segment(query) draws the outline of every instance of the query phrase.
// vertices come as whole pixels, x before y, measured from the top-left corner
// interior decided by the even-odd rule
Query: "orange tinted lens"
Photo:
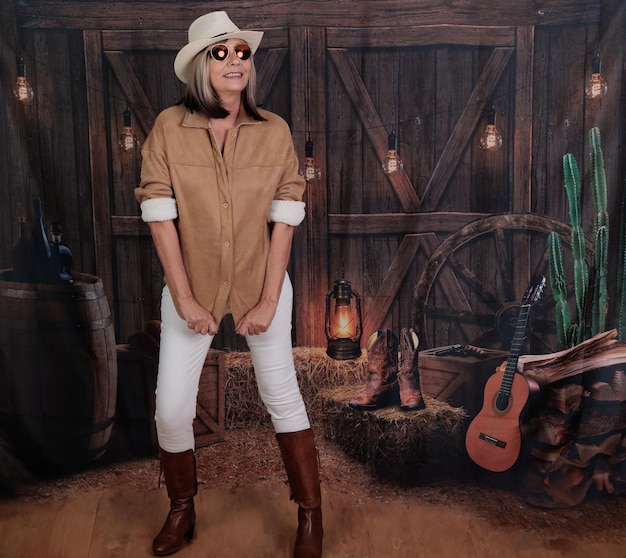
[[[216,45],[211,48],[211,55],[214,60],[219,61],[224,61],[228,57],[229,51],[228,47],[225,45]]]
[[[251,50],[248,44],[240,44],[235,46],[234,50],[237,57],[241,60],[246,60],[250,58],[251,54]]]

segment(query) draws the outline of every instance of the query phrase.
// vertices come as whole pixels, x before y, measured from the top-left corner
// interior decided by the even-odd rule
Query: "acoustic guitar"
[[[489,378],[485,386],[483,405],[476,417],[470,423],[465,439],[466,449],[471,459],[482,468],[494,472],[502,472],[512,467],[519,457],[521,446],[520,416],[528,401],[530,389],[527,380],[516,370],[524,339],[531,306],[539,300],[546,283],[545,277],[541,276],[529,285],[524,295],[509,353],[504,371],[498,371]]]

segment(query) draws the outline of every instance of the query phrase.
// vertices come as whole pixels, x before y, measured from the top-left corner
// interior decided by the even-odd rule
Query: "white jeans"
[[[187,323],[177,314],[168,286],[163,288],[161,304],[161,341],[156,393],[156,411],[155,416],[159,445],[165,451],[176,453],[195,448],[193,429],[200,374],[214,336],[198,334],[188,328]],[[266,333],[245,337],[249,346],[260,396],[271,418],[275,431],[281,433],[300,431],[310,427],[306,409],[300,392],[293,360],[291,340],[293,288],[286,274],[274,320]]]

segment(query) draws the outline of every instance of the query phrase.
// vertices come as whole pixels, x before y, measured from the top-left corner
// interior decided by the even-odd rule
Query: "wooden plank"
[[[211,6],[211,9],[227,9],[230,16],[240,27],[269,28],[280,26],[326,26],[330,25],[354,27],[355,23],[370,27],[373,21],[382,26],[393,27],[400,22],[408,26],[444,24],[469,25],[484,21],[496,26],[577,24],[597,21],[600,15],[601,0],[520,0],[508,2],[504,9],[495,9],[492,0],[475,0],[461,4],[443,0],[422,0],[410,2],[403,0],[364,0],[350,3],[348,10],[345,3],[334,0],[319,0],[265,1],[262,6],[250,0],[236,0],[221,6]],[[106,2],[106,9],[93,10],[93,2],[69,0],[49,0],[39,3],[22,0],[15,6],[19,25],[26,28],[120,29],[187,29],[190,21],[208,11],[206,1],[185,2],[184,11],[179,3],[139,1],[132,2]]]
[[[396,49],[364,49],[357,57],[350,56],[373,105],[376,109],[376,115],[386,127],[379,130],[383,138],[393,129],[397,137],[398,153],[402,156],[402,137],[397,104],[401,94],[399,88],[400,76],[404,68],[401,64],[400,52]],[[389,286],[386,294],[383,289],[397,259],[397,252],[401,247],[401,238],[389,235],[365,235],[361,237],[352,237],[355,243],[360,241],[362,248],[363,274],[364,315],[369,316],[381,302],[380,295],[388,299],[388,306],[380,316],[380,321],[374,323],[375,329],[383,327],[398,331],[397,312],[397,297],[400,284]],[[387,176],[382,170],[380,157],[387,155],[387,144],[381,153],[366,143],[363,152],[362,164],[364,168],[361,190],[363,208],[367,211],[374,207],[383,214],[400,210],[397,197],[390,188],[396,178]],[[406,170],[400,176],[408,184],[412,194],[412,188]],[[368,135],[372,121],[361,121]],[[351,96],[352,105],[356,107],[360,100]],[[340,78],[344,79],[343,71],[339,71]],[[363,337],[365,342],[369,336],[370,332]],[[407,274],[404,270],[402,277]]]
[[[308,55],[308,72],[310,103],[309,116],[312,139],[315,143],[315,159],[322,172],[322,180],[310,184],[306,191],[306,199],[308,216],[306,221],[309,255],[309,266],[307,270],[297,267],[301,282],[306,283],[310,294],[308,298],[309,306],[299,306],[306,309],[317,307],[317,312],[301,312],[308,321],[309,334],[306,340],[309,346],[323,346],[326,342],[324,328],[324,312],[320,309],[329,287],[328,271],[327,198],[328,194],[325,173],[327,166],[326,134],[321,131],[327,130],[325,81],[311,76],[324,76],[326,71],[325,29],[317,27],[307,29]],[[291,70],[297,63],[302,53],[291,52]],[[299,98],[298,96],[292,96],[292,105]]]
[[[70,126],[56,126],[58,115],[74,115],[74,105],[70,94],[60,96],[56,95],[57,91],[70,91],[72,87],[70,48],[68,44],[68,34],[60,32],[47,32],[33,35],[34,52],[39,53],[37,80],[37,143],[40,147],[42,181],[44,204],[44,219],[46,232],[53,222],[58,222],[62,227],[64,243],[77,252],[73,267],[78,272],[87,263],[80,256],[89,252],[79,250],[80,242],[93,247],[93,239],[86,235],[87,238],[81,238],[79,219],[84,206],[76,195],[76,185],[79,179],[76,167],[76,139],[74,135],[78,127]]]
[[[354,106],[362,121],[369,138],[382,164],[387,152],[388,140],[387,135],[391,130],[387,131],[358,72],[347,50],[343,49],[327,49],[342,79],[347,92],[353,102]],[[417,210],[420,205],[420,201],[405,171],[397,175],[388,177],[390,183],[397,195],[404,210],[408,212]]]
[[[219,425],[209,414],[204,408],[199,405],[197,405],[196,409],[197,419],[209,430],[213,433],[218,433],[223,429],[223,425]]]
[[[545,39],[546,55],[549,59],[548,69],[552,73],[556,72],[559,77],[537,87],[538,92],[545,89],[545,97],[541,102],[546,103],[541,112],[544,128],[538,128],[542,131],[540,142],[535,148],[542,146],[546,152],[540,153],[545,159],[546,172],[544,180],[546,197],[542,208],[547,216],[569,223],[569,215],[567,197],[564,185],[562,160],[565,153],[573,153],[577,160],[580,172],[581,180],[585,179],[588,158],[586,152],[586,131],[581,123],[584,101],[584,77],[581,72],[580,59],[585,56],[585,45],[578,39],[580,30],[573,28],[553,28]],[[582,224],[586,234],[590,234],[593,212],[591,199],[589,196],[582,205]]]
[[[332,65],[328,64],[326,83],[327,90],[333,92],[330,97],[333,101],[328,103],[326,115],[328,124],[326,149],[327,153],[327,186],[328,194],[327,211],[331,213],[363,213],[365,206],[367,193],[363,187],[371,170],[364,166],[365,153],[371,148],[365,137],[363,127],[349,97],[344,94],[341,78]],[[328,289],[332,288],[334,281],[344,278],[350,282],[353,289],[361,295],[363,316],[367,313],[368,298],[364,295],[368,292],[366,250],[363,239],[356,236],[331,237],[327,244],[327,254],[329,270]],[[355,55],[361,57],[361,53]]]
[[[115,236],[140,236],[151,237],[151,233],[148,225],[138,216],[128,216],[112,215],[111,218],[112,234]]]
[[[459,119],[463,118],[464,110],[472,92],[472,86],[477,80],[476,75],[483,66],[479,64],[479,49],[460,49],[438,48],[435,52],[435,60],[436,70],[433,74],[436,83],[435,104],[437,117],[434,126],[434,134],[433,152],[437,161],[423,195],[426,202],[432,177],[442,167],[439,163],[439,159],[446,156],[446,149],[454,138],[459,125]],[[450,170],[449,179],[438,203],[439,207],[461,211],[469,211],[472,198],[472,185],[475,178],[473,171],[473,149],[474,145],[472,133],[476,129],[475,125],[467,134],[465,146],[455,155],[451,155],[446,164],[453,163],[456,167]],[[430,209],[435,209],[434,204]]]
[[[360,235],[371,234],[402,234],[411,233],[416,234],[428,232],[445,232],[454,231],[474,220],[490,215],[485,213],[457,212],[434,212],[430,213],[410,213],[356,214],[328,214],[328,226],[330,234]]]
[[[111,252],[110,195],[110,179],[108,162],[109,150],[107,139],[106,119],[104,114],[102,48],[100,31],[85,31],[83,34],[86,71],[86,84],[89,121],[89,139],[91,171],[91,189],[94,232],[96,275],[101,278],[110,307],[113,307],[113,274]]]
[[[93,532],[95,528],[97,511],[102,496],[100,492],[80,493],[80,498],[76,498],[70,506],[66,500],[51,518],[52,530],[46,556],[62,556],[66,558],[83,558],[89,555]]]
[[[326,235],[327,225],[327,196],[325,175],[323,171],[321,180],[307,185],[304,196],[307,209],[307,218],[296,230],[293,253],[295,317],[295,326],[298,343],[307,346],[325,346],[324,325],[324,311],[310,312],[310,308],[320,308],[328,289],[328,265],[326,255],[328,240]],[[291,119],[296,150],[302,161],[308,130],[320,131],[326,128],[325,111],[325,96],[323,80],[310,80],[310,75],[323,75],[325,70],[324,28],[291,27],[290,32],[290,72],[292,80],[291,98],[302,100],[291,104]],[[326,139],[323,133],[314,133],[312,139],[316,145],[315,158],[321,169],[326,169],[325,146]]]
[[[401,26],[364,28],[360,27],[347,28],[343,27],[328,27],[327,32],[327,46],[331,48],[396,47],[419,46],[452,45],[490,47],[515,45],[515,27],[501,27],[466,25],[455,25],[443,24],[441,25],[424,25],[408,27]]]
[[[11,246],[18,240],[18,217],[31,218],[33,198],[43,197],[39,146],[39,142],[31,140],[38,134],[37,106],[40,99],[36,96],[32,104],[24,105],[16,100],[12,90],[17,78],[16,65],[21,55],[26,65],[26,77],[36,91],[36,66],[31,41],[27,41],[22,34],[18,34],[15,24],[14,0],[0,2],[0,80],[3,85],[0,95],[0,120],[3,124],[3,132],[0,136],[0,149],[3,154],[0,170],[0,184],[4,185],[0,207],[0,221],[3,225],[0,257],[3,263],[11,262]]]
[[[152,128],[157,115],[157,112],[150,101],[124,53],[119,51],[105,51],[105,55],[114,72],[127,99],[128,104],[132,107],[132,112],[138,122],[147,136]]]
[[[513,164],[513,196],[511,212],[532,212],[531,189],[532,145],[533,87],[534,37],[534,28],[530,26],[517,29],[517,40],[515,54],[515,120]]]
[[[115,29],[105,28],[102,32],[104,50],[138,50],[177,51],[187,43],[187,27],[193,20],[190,16],[184,30],[174,29],[169,26],[159,29],[148,30],[140,29],[127,30],[129,28]],[[288,46],[288,34],[286,28],[264,29],[264,35],[260,48],[281,48]]]
[[[589,78],[592,61],[597,49],[602,58],[602,75],[609,87],[606,97],[601,100],[587,100],[584,105],[585,157],[589,151],[588,132],[594,125],[600,129],[607,184],[607,205],[609,213],[609,244],[608,253],[617,255],[620,251],[620,227],[624,218],[623,202],[626,198],[626,160],[624,156],[626,143],[626,54],[626,48],[613,48],[609,45],[626,45],[626,3],[622,0],[606,0],[603,4],[603,19],[595,35],[593,31],[588,34],[587,55],[585,70],[585,79]],[[620,258],[610,255],[608,277],[617,278],[618,262]],[[609,300],[617,301],[618,280],[609,281]],[[615,323],[614,318],[619,311],[617,304],[610,304],[608,310],[607,323]],[[615,146],[621,155],[613,156]]]
[[[517,41],[515,53],[515,119],[513,165],[512,212],[521,213],[531,212],[533,207],[531,180],[532,156],[533,72],[534,50],[534,30],[532,26],[517,29]],[[512,280],[514,293],[523,293],[531,278],[533,271],[529,264],[532,260],[530,240],[530,235],[518,235],[515,239],[515,244],[513,251],[516,256],[516,260],[511,268],[513,272]],[[519,264],[526,261],[526,265]]]
[[[96,515],[96,519],[89,553],[84,555],[85,558],[103,558],[111,556],[133,556],[140,557],[150,555],[149,550],[152,538],[157,532],[167,512],[167,497],[164,485],[161,490],[148,490],[108,491],[102,494]],[[137,521],[137,517],[142,517],[142,521]]]
[[[44,557],[61,556],[65,558],[84,558],[90,555],[90,549],[97,511],[101,497],[101,493],[84,493],[77,498],[60,501],[42,501],[32,502],[5,500],[0,504],[0,535],[2,539],[2,556],[23,557],[40,556]]]
[[[309,205],[310,188],[306,188],[303,199],[306,204],[307,215],[304,221],[296,229],[294,234],[292,254],[292,269],[299,270],[293,272],[292,280],[294,289],[294,327],[296,336],[302,345],[310,345],[315,333],[308,320],[308,313],[299,311],[300,308],[310,308],[315,304],[308,280],[308,275],[312,274],[313,264],[311,250],[311,229],[313,219]],[[292,133],[295,147],[301,161],[303,160],[301,151],[306,141],[305,133],[308,123],[306,122],[307,112],[306,102],[310,102],[308,83],[307,79],[309,59],[307,55],[307,34],[305,27],[293,27],[289,29],[290,56],[289,60],[291,75],[291,99],[302,99],[301,103],[291,103],[291,119]],[[302,314],[307,314],[306,320]]]
[[[432,175],[423,198],[423,210],[431,210],[436,209],[454,172],[468,142],[472,137],[477,123],[511,56],[513,49],[505,48],[496,48],[492,53],[475,86],[442,154]]]
[[[400,286],[421,243],[421,237],[418,235],[405,235],[381,284],[376,294],[373,298],[373,303],[364,320],[363,327],[363,339],[367,340],[372,333],[380,328],[389,309],[395,298]]]
[[[287,51],[286,47],[278,49],[270,49],[265,55],[260,64],[256,64],[258,78],[256,92],[256,100],[258,105],[264,105],[275,82],[286,57]]]

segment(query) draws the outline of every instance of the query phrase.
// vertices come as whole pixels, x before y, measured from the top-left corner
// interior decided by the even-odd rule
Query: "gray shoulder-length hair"
[[[189,73],[190,78],[182,102],[190,111],[199,110],[211,118],[225,118],[229,113],[222,105],[210,82],[210,48],[208,47],[202,51],[190,62]],[[255,99],[256,79],[256,71],[252,55],[251,57],[251,69],[248,83],[242,94],[242,102],[247,113],[255,119],[261,121],[266,120],[259,112]]]

